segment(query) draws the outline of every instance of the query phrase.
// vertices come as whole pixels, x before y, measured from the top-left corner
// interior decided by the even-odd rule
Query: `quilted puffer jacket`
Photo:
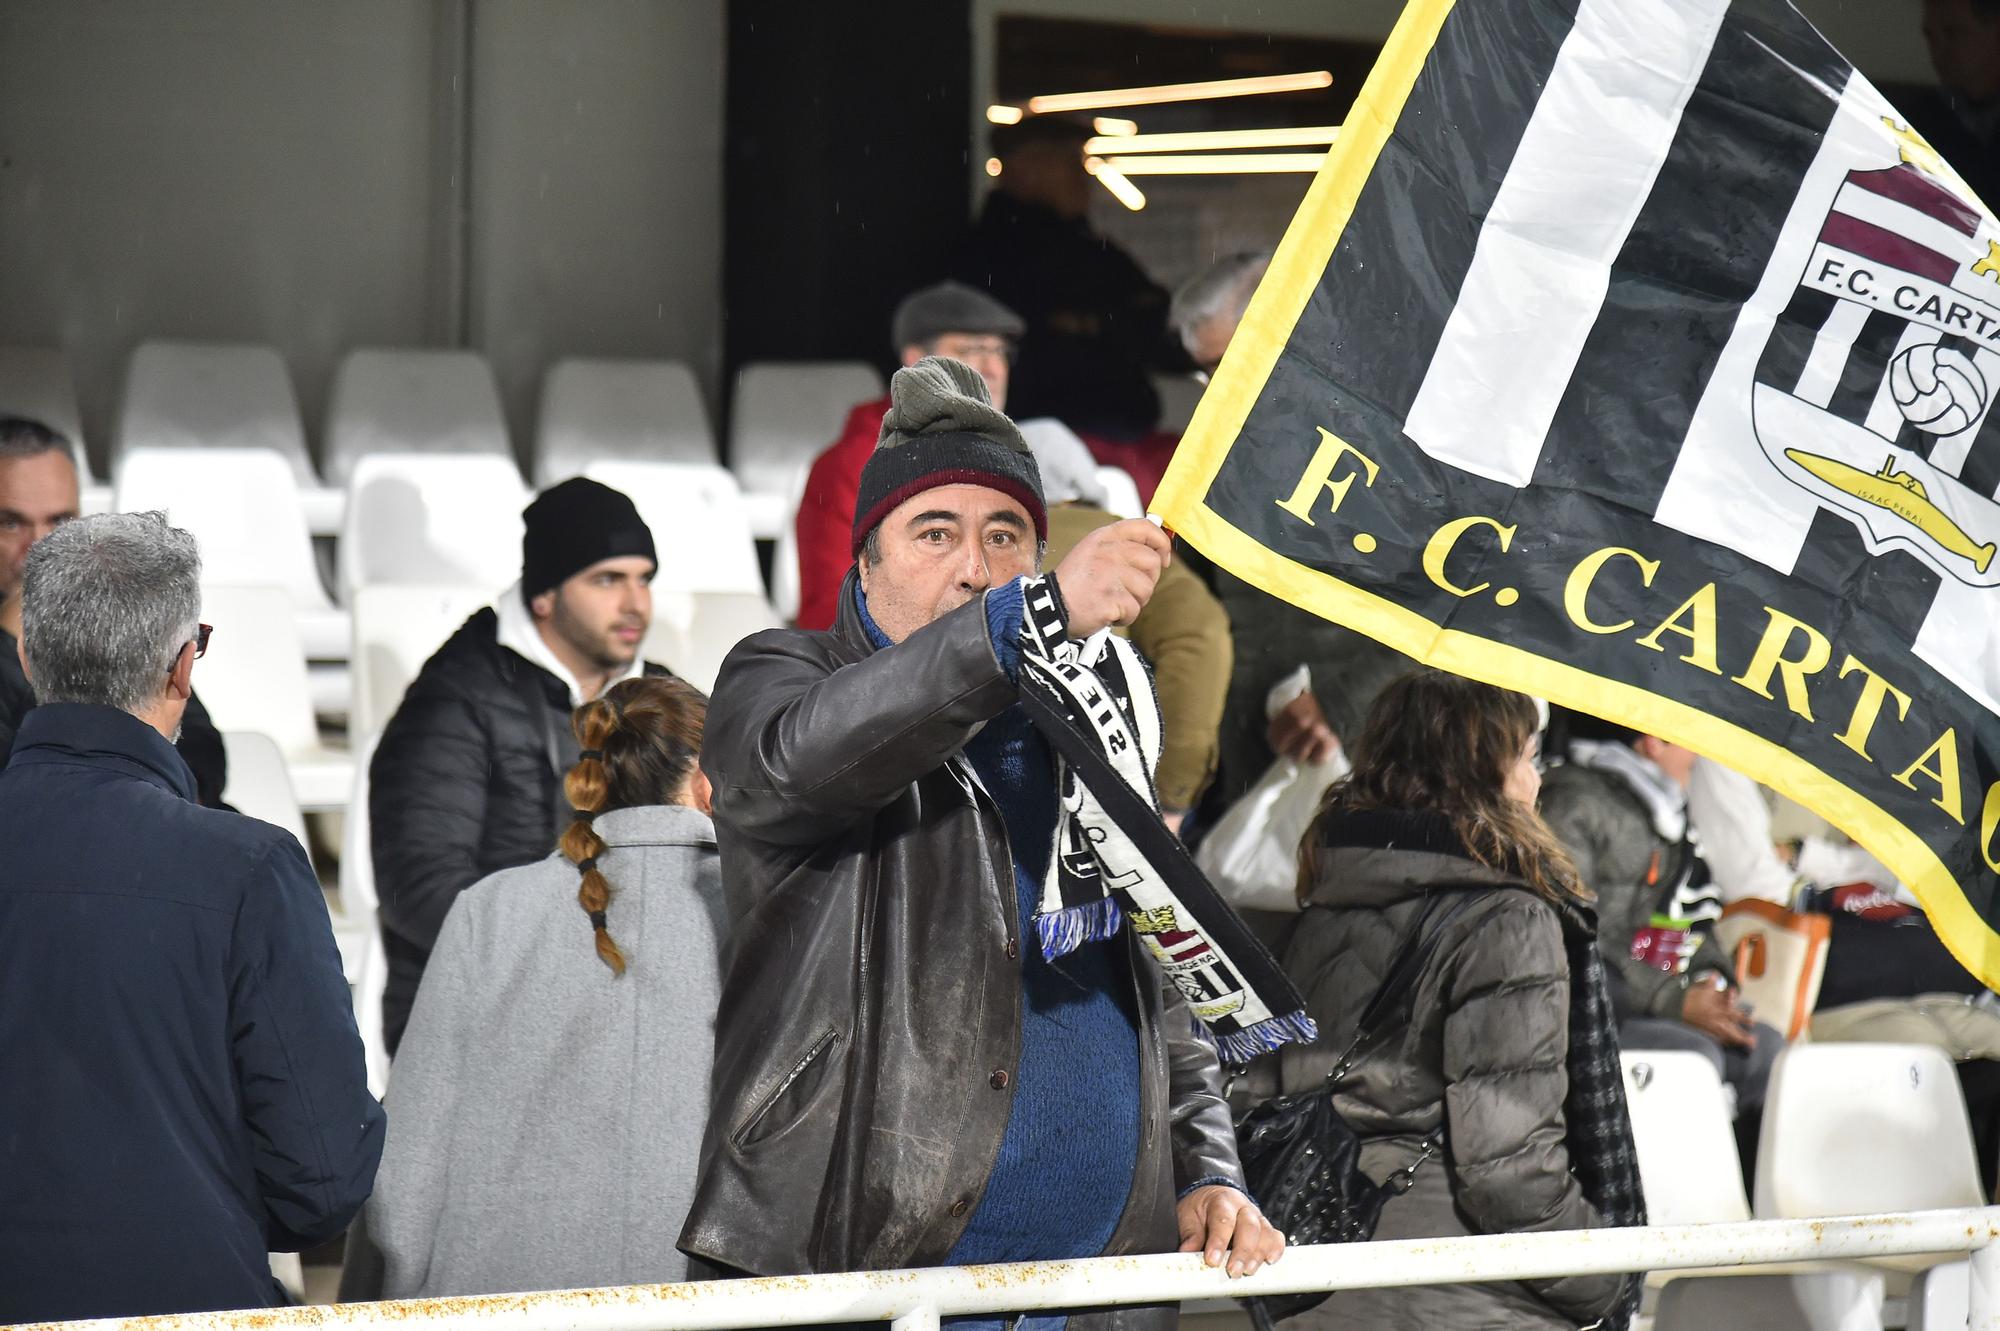
[[[392,1053],[401,1039],[430,950],[457,895],[491,873],[540,860],[553,849],[570,812],[560,784],[580,749],[570,727],[570,699],[565,683],[498,642],[498,616],[491,607],[478,611],[428,660],[385,728],[371,764],[369,810],[372,853],[388,969],[384,1001],[385,1037]],[[670,673],[649,662],[648,675]]]
[[[1444,1158],[1419,1167],[1412,1190],[1387,1202],[1375,1238],[1394,1239],[1591,1228],[1603,1223],[1572,1178],[1564,1142],[1569,974],[1556,913],[1519,880],[1486,868],[1466,856],[1446,820],[1435,814],[1372,812],[1330,816],[1315,829],[1320,847],[1303,914],[1285,955],[1286,969],[1304,990],[1322,1040],[1283,1053],[1280,1078],[1288,1094],[1319,1085],[1353,1037],[1363,1010],[1434,889],[1474,890],[1480,895],[1441,927],[1438,943],[1413,990],[1407,1023],[1393,1021],[1343,1080],[1335,1107],[1365,1141],[1362,1168],[1377,1181],[1414,1160],[1422,1137],[1444,1123]],[[1355,1291],[1336,1296],[1296,1325],[1333,1328],[1566,1327],[1590,1324],[1610,1308],[1621,1288],[1617,1276],[1583,1276],[1525,1282]]]

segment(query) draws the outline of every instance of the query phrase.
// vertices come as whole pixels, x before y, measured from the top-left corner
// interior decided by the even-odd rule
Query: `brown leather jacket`
[[[839,621],[829,633],[775,630],[746,639],[725,660],[708,716],[702,765],[710,778],[732,934],[717,1026],[713,1096],[694,1202],[679,1245],[692,1255],[758,1275],[936,1265],[948,1254],[981,1196],[1008,1121],[1020,1041],[1020,971],[1014,877],[1001,812],[959,753],[984,722],[1014,703],[1017,691],[994,653],[979,599],[890,647],[875,651],[846,592]],[[1173,1251],[1176,1192],[1198,1178],[1241,1178],[1216,1058],[1177,994],[1135,946],[1131,954],[1139,1017],[1141,1137],[1132,1190],[1107,1254]],[[1171,1308],[1078,1319],[1079,1325],[1171,1325]]]

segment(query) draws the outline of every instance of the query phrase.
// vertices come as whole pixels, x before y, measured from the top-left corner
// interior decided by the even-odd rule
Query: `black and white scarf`
[[[1068,639],[1060,595],[1052,574],[1025,580],[1020,679],[1021,705],[1057,754],[1060,802],[1056,842],[1035,920],[1043,955],[1053,960],[1087,942],[1109,938],[1127,921],[1213,1038],[1223,1062],[1240,1065],[1289,1041],[1311,1042],[1317,1035],[1300,994],[1269,953],[1205,878],[1181,844],[1161,822],[1153,777],[1161,747],[1160,711],[1147,666],[1132,644],[1106,631],[1083,643]]]
[[[1644,1226],[1646,1213],[1626,1095],[1614,1014],[1593,913],[1579,904],[1561,901],[1557,907],[1570,973],[1569,1049],[1566,1060],[1568,1092],[1565,1104],[1566,1143],[1572,1171],[1584,1196],[1611,1227]],[[1619,1305],[1598,1324],[1603,1331],[1624,1331],[1638,1310],[1644,1277],[1628,1275]]]

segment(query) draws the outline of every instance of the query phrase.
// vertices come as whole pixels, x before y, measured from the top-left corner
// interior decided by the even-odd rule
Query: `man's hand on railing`
[[[1220,1266],[1227,1257],[1230,1277],[1253,1274],[1267,1262],[1277,1261],[1286,1247],[1286,1237],[1274,1228],[1246,1194],[1228,1185],[1211,1185],[1196,1189],[1177,1203],[1177,1223],[1182,1240],[1179,1252],[1203,1251],[1207,1266]]]

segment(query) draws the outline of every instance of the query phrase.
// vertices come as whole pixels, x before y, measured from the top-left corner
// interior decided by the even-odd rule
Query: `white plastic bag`
[[[1225,814],[1201,842],[1195,859],[1228,902],[1239,909],[1297,913],[1298,848],[1328,787],[1350,769],[1344,752],[1338,750],[1324,763],[1302,764],[1282,757],[1273,762],[1262,777]]]

